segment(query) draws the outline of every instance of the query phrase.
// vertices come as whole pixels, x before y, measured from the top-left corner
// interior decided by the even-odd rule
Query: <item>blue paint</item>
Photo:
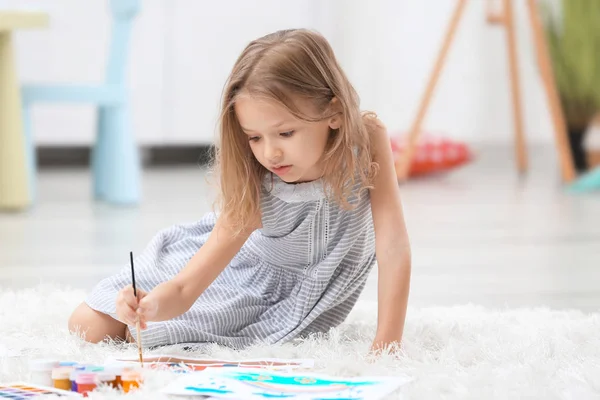
[[[78,365],[78,363],[76,362],[60,362],[59,365],[61,367],[73,367]]]
[[[197,393],[214,394],[226,394],[233,393],[232,391],[226,390],[215,389],[203,388],[193,386],[189,386],[184,389],[187,390],[192,391]]]
[[[356,386],[363,386],[372,385],[376,383],[371,381],[356,381],[332,380],[306,376],[293,376],[273,375],[262,373],[248,373],[234,372],[232,373],[228,373],[227,376],[245,382],[263,382],[267,381],[271,384],[297,386],[329,386],[333,385]]]
[[[294,394],[289,395],[283,394],[278,394],[260,393],[253,393],[253,395],[260,396],[267,398],[275,398],[273,399],[281,398],[285,398],[296,397],[296,395]]]

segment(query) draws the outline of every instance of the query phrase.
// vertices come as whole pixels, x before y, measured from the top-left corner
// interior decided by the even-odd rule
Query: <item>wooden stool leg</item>
[[[456,5],[441,48],[439,52],[427,86],[420,103],[416,118],[411,126],[403,154],[396,164],[396,173],[400,181],[407,179],[411,162],[412,160],[421,126],[430,102],[448,52],[453,39],[466,4],[466,0],[459,0]]]
[[[20,89],[18,85],[12,41],[11,31],[2,31],[0,35],[0,209],[22,210],[31,205],[31,199],[29,190],[27,161],[21,109]]]
[[[555,137],[555,143],[558,153],[563,181],[568,183],[572,181],[576,178],[576,174],[567,135],[566,124],[554,78],[546,42],[539,15],[536,7],[535,0],[527,0],[527,4],[530,23],[533,33],[533,37],[537,60],[541,74],[544,88],[548,101],[551,114]]]
[[[35,140],[32,129],[32,118],[31,105],[24,103],[22,107],[23,127],[25,143],[29,187],[31,202],[35,203],[37,196],[37,181],[38,171]]]
[[[507,45],[508,51],[510,78],[510,82],[512,99],[515,136],[515,145],[517,168],[520,173],[525,173],[527,170],[527,158],[523,127],[522,106],[521,99],[519,73],[517,57],[516,39],[514,23],[513,4],[512,0],[503,0],[504,18],[503,18],[506,30]]]

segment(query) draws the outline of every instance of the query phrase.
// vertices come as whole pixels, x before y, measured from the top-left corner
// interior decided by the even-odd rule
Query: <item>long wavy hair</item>
[[[249,225],[260,212],[261,185],[268,171],[254,157],[247,137],[241,128],[234,109],[237,96],[242,92],[271,101],[283,107],[298,119],[306,121],[317,121],[330,118],[338,112],[342,122],[339,129],[331,129],[326,149],[322,157],[324,172],[322,179],[328,189],[328,196],[345,208],[351,207],[348,199],[358,185],[360,191],[371,187],[378,166],[372,160],[370,135],[373,125],[374,113],[361,113],[359,106],[359,98],[337,61],[330,45],[324,37],[313,31],[302,29],[277,31],[250,42],[238,58],[224,88],[219,128],[220,133],[215,155],[215,170],[219,178],[219,209],[239,232]],[[294,100],[300,98],[309,100],[318,112],[318,117],[307,115],[301,111]],[[331,106],[334,97],[336,108]]]

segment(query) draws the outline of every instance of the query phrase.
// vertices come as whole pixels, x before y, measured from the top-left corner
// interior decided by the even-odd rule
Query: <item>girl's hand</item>
[[[401,349],[401,338],[397,335],[393,336],[389,335],[383,335],[377,334],[372,343],[370,350],[370,354],[379,355],[384,352],[390,352],[388,353],[398,354]]]
[[[158,300],[153,296],[153,292],[149,292],[151,293],[147,296],[140,297],[139,305],[137,310],[137,314],[140,319],[142,329],[146,329],[146,324],[148,321],[152,321],[156,319],[158,312]]]
[[[146,329],[147,325],[146,322],[152,318],[156,313],[157,307],[152,307],[155,302],[150,299],[146,299],[148,293],[140,289],[136,289],[137,294],[137,298],[135,297],[132,285],[128,285],[119,292],[116,302],[116,313],[120,321],[128,325],[135,325],[139,317],[140,329]]]

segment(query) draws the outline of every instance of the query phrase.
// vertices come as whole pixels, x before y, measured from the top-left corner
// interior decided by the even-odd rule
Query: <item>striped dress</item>
[[[183,343],[216,343],[238,349],[258,343],[282,343],[317,332],[324,332],[344,321],[359,297],[371,269],[375,262],[375,240],[368,192],[351,196],[350,203],[357,206],[347,211],[326,198],[323,182],[319,180],[305,183],[289,184],[274,176],[268,175],[262,190],[262,228],[252,233],[241,249],[222,272],[185,313],[169,321],[151,322],[141,334],[143,345],[150,347]],[[158,232],[136,260],[136,286],[146,291],[175,276],[206,241],[216,223],[216,215],[211,212],[195,223],[174,226]],[[91,308],[116,318],[115,301],[119,290],[132,282],[130,267],[125,265],[121,271],[100,281],[86,298],[86,302]],[[135,325],[128,328],[136,338]]]

